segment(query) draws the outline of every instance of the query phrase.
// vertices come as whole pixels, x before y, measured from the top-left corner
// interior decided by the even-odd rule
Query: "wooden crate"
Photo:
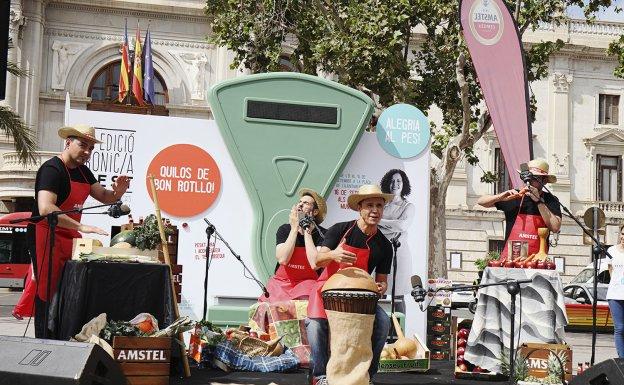
[[[96,246],[95,243],[95,239],[87,238],[76,238],[73,240],[72,253],[72,259],[76,260],[80,258],[80,254],[83,253],[87,254],[92,253],[104,255],[140,256],[148,257],[154,261],[158,261],[158,252],[155,250],[142,250],[135,248],[119,248]]]
[[[114,336],[113,343],[114,358],[120,365],[124,374],[125,374],[129,385],[169,385],[169,380],[171,349],[171,337],[124,337]]]
[[[548,375],[547,370],[547,366],[548,358],[551,353],[556,354],[563,352],[565,359],[563,363],[562,361],[566,381],[571,381],[572,377],[573,361],[572,350],[569,345],[565,344],[526,343],[524,343],[519,347],[519,352],[525,356],[528,362],[529,368],[529,374],[537,378],[544,378]]]
[[[430,351],[417,335],[414,333],[414,339],[417,346],[417,352],[424,352],[424,358],[410,359],[388,359],[379,361],[379,372],[427,372],[430,367]]]

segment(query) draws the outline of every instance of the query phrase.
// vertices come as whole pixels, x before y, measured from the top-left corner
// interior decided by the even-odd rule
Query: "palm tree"
[[[4,132],[7,137],[12,137],[14,142],[15,149],[18,154],[20,162],[25,165],[30,162],[36,163],[35,154],[37,147],[33,131],[30,128],[22,119],[19,115],[12,111],[10,107],[6,106],[0,106],[0,132]],[[14,63],[8,61],[7,66],[7,72],[17,77],[26,77],[31,75],[27,72]]]

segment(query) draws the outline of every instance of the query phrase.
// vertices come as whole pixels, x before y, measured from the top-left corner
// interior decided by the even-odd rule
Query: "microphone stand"
[[[510,370],[509,385],[515,385],[514,374],[514,361],[515,357],[514,350],[515,321],[516,305],[516,297],[520,290],[520,284],[529,283],[533,282],[533,279],[525,279],[521,280],[511,280],[499,282],[475,285],[465,285],[446,288],[440,288],[430,292],[435,293],[439,291],[454,291],[471,290],[494,286],[506,285],[507,290],[511,297],[510,322],[510,329],[509,364]]]
[[[221,240],[225,246],[229,249],[230,253],[241,263],[243,267],[245,272],[246,272],[250,275],[252,280],[256,282],[256,283],[261,289],[264,295],[268,298],[269,294],[266,288],[255,276],[248,268],[242,259],[231,247],[228,243],[221,235],[216,229],[216,227],[209,222],[205,217],[204,220],[209,226],[213,226],[215,235],[217,239]]]
[[[47,274],[46,297],[47,298],[44,317],[44,323],[43,338],[47,340],[49,333],[48,325],[49,323],[49,313],[51,300],[50,296],[51,288],[51,283],[53,260],[52,262],[55,245],[55,230],[58,224],[58,217],[61,215],[73,213],[80,213],[86,210],[116,205],[119,203],[117,202],[110,204],[105,204],[87,207],[76,208],[71,210],[59,211],[54,211],[45,215],[32,216],[27,218],[11,220],[9,223],[14,224],[24,222],[34,222],[45,219],[47,220],[49,228],[49,251],[47,259]],[[37,288],[39,283],[39,279],[37,279]]]
[[[209,224],[206,229],[207,240],[206,245],[205,251],[206,263],[205,269],[204,290],[203,305],[202,321],[206,321],[207,311],[207,298],[208,280],[210,261],[210,238],[215,231],[215,227],[211,224]]]
[[[394,314],[395,310],[395,302],[396,282],[397,260],[397,250],[401,245],[400,241],[398,240],[401,234],[400,232],[397,236],[392,238],[391,242],[393,249],[392,265],[393,267],[392,279],[391,302],[391,314]],[[395,334],[397,332],[393,326],[391,328],[389,337],[391,341],[396,341]]]
[[[593,365],[595,360],[595,356],[597,333],[596,317],[597,309],[598,260],[601,255],[605,255],[612,259],[614,259],[601,243],[597,237],[598,236],[597,231],[594,233],[590,232],[570,211],[566,206],[562,204],[558,198],[544,185],[540,179],[533,176],[530,177],[537,181],[541,186],[542,190],[552,195],[563,210],[583,231],[591,239],[594,244],[592,248],[593,260],[593,274],[593,296],[592,313],[593,317],[592,326],[592,343],[590,365]],[[597,211],[594,210],[594,227],[596,227],[597,221]]]

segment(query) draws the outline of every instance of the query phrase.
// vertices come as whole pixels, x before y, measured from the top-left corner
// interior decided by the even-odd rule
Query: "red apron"
[[[506,260],[508,256],[508,245],[509,241],[522,241],[528,243],[528,255],[530,255],[538,252],[540,247],[540,242],[538,234],[538,228],[543,227],[547,227],[545,222],[541,215],[519,214],[517,216],[509,236],[504,246],[501,256],[501,260]],[[522,200],[519,205],[522,206]],[[548,246],[546,252],[548,251]]]
[[[352,265],[332,261],[324,270],[316,283],[316,286],[310,294],[307,311],[307,316],[310,318],[327,318],[322,299],[321,292],[323,286],[328,279],[341,268],[352,267],[356,267],[368,272],[368,262],[370,253],[370,249],[368,245],[369,240],[376,234],[372,233],[366,240],[366,248],[358,248],[343,244],[343,249],[356,254],[356,262]],[[346,231],[341,240],[340,244],[352,230],[358,221],[355,221],[353,225]]]
[[[268,280],[267,285],[267,290],[270,296],[268,298],[263,295],[258,299],[262,302],[271,302],[286,301],[304,297],[308,297],[311,291],[315,287],[318,276],[316,271],[312,269],[308,261],[305,247],[295,247],[292,255],[287,265],[280,265],[275,275]]]
[[[36,282],[32,280],[33,270],[32,264],[30,264],[27,275],[23,292],[18,302],[14,307],[13,312],[21,316],[26,317],[30,317],[34,315],[34,302],[36,287]]]
[[[61,272],[64,265],[71,257],[73,242],[73,238],[81,238],[81,234],[77,230],[73,230],[57,226],[56,228],[54,252],[52,260],[51,288],[50,295],[52,296],[56,291]],[[36,222],[36,244],[37,272],[36,277],[38,281],[37,295],[41,300],[45,301],[49,300],[46,295],[48,275],[49,233],[49,227],[46,219]],[[63,203],[57,207],[62,211],[70,210],[82,206],[90,194],[91,187],[86,178],[80,169],[79,170],[85,182],[80,182],[72,181],[67,167],[65,166],[70,182],[70,190],[69,195]],[[81,213],[72,213],[67,215],[80,223],[81,217]]]

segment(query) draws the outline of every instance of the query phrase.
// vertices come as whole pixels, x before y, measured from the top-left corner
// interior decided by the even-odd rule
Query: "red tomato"
[[[456,361],[458,366],[459,365],[464,364],[465,360],[464,362],[464,356],[462,355],[458,355]]]
[[[475,366],[474,370],[473,368],[473,373],[479,373],[483,372],[483,369],[479,366]]]
[[[460,347],[466,348],[464,347],[466,347],[467,341],[465,338],[459,338],[457,342],[457,346]]]
[[[506,260],[508,261],[505,261],[504,266],[506,268],[513,268],[514,266],[514,262],[510,260]]]
[[[460,371],[463,372],[467,372],[468,370],[467,366],[465,366],[467,365],[463,363],[459,365],[458,366]]]
[[[545,262],[540,260],[541,261],[538,261],[536,265],[537,269],[544,269],[546,268],[546,264]]]
[[[467,339],[469,334],[469,330],[465,328],[463,328],[459,330],[457,335],[460,339],[461,338]]]
[[[458,347],[456,352],[457,356],[462,356],[462,358],[465,352],[465,348],[463,347]]]

